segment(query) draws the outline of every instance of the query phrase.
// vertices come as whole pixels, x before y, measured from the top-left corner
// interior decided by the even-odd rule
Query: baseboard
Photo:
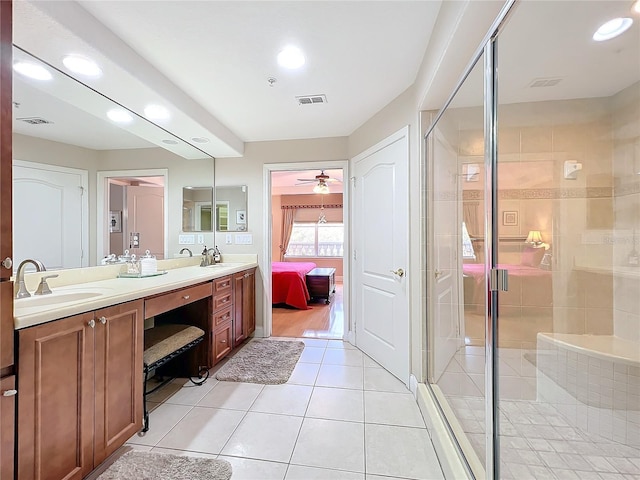
[[[416,399],[426,424],[442,469],[446,479],[453,479],[458,480],[467,479],[471,480],[473,478],[468,471],[446,426],[435,403],[435,400],[424,383],[419,383],[417,386]]]
[[[264,338],[265,337],[264,328],[262,327],[256,327],[254,334],[254,337],[260,338]]]

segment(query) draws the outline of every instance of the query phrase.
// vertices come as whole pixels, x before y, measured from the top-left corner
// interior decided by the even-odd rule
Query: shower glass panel
[[[602,43],[591,40],[596,27],[612,18],[631,15],[631,2],[605,1],[580,2],[520,2],[498,37],[498,226],[498,264],[509,273],[509,290],[498,294],[498,366],[501,478],[623,478],[640,475],[640,276],[638,235],[640,231],[640,21],[619,37]]]
[[[482,471],[485,459],[485,334],[487,303],[484,258],[484,161],[483,58],[481,57],[427,138],[428,196],[431,207],[428,237],[433,249],[433,256],[428,267],[429,343],[429,383],[453,432],[458,432],[457,440],[472,471]]]

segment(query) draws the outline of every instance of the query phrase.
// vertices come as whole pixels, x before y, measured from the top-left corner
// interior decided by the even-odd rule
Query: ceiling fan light
[[[326,194],[330,193],[328,186],[325,184],[319,184],[313,187],[314,194],[315,193],[322,194]]]

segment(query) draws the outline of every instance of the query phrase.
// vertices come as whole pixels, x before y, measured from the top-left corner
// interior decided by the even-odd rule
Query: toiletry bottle
[[[220,263],[221,261],[221,253],[219,250],[217,244],[214,251],[214,259],[213,263]]]
[[[201,254],[201,262],[200,266],[203,267],[208,266],[209,262],[208,261],[208,254],[206,245],[204,245],[204,248]]]

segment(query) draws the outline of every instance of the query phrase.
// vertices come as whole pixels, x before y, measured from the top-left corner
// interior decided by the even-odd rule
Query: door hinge
[[[490,287],[491,291],[508,291],[508,271],[505,269],[497,269],[495,268],[491,270]]]
[[[352,187],[355,188],[356,186],[356,177],[354,176],[355,177],[351,177],[351,179]]]
[[[356,250],[353,250],[353,260],[356,260],[357,258],[357,254]]]

